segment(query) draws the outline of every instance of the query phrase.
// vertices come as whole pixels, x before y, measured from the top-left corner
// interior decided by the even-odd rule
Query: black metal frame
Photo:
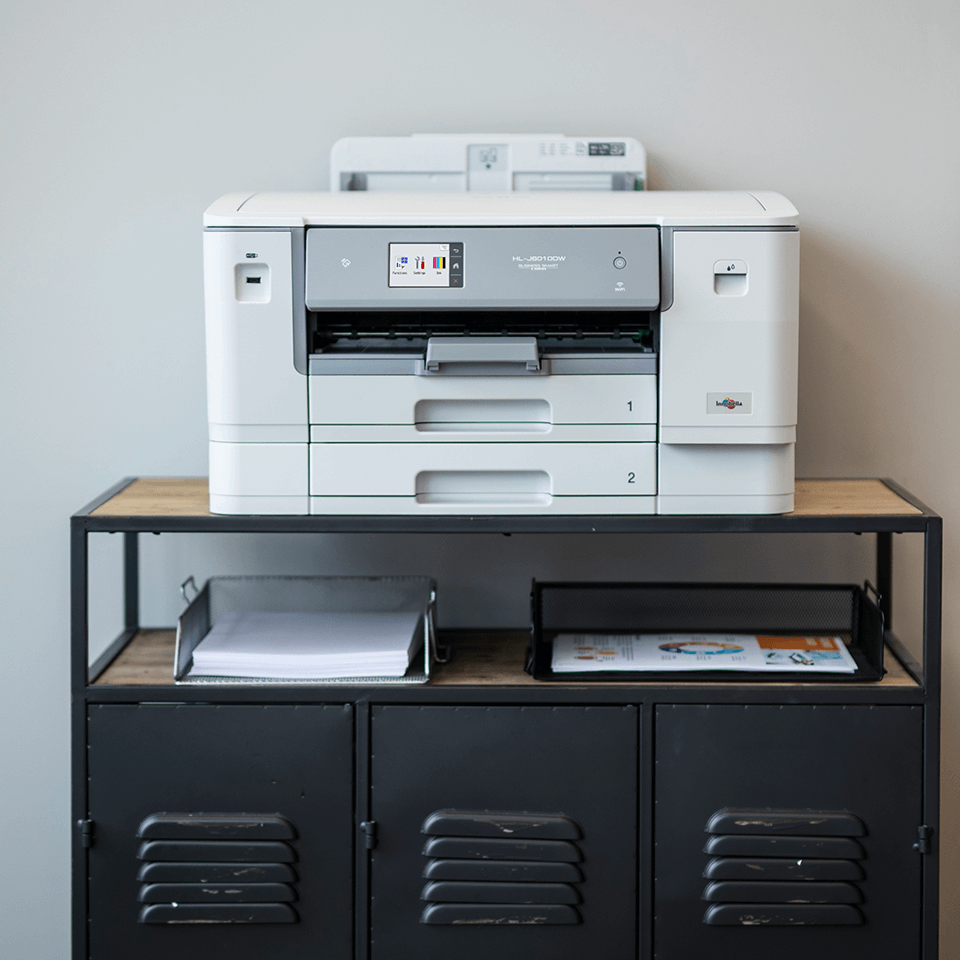
[[[653,708],[658,703],[909,704],[924,707],[923,823],[935,831],[922,865],[923,901],[921,958],[936,960],[938,939],[938,870],[941,594],[942,588],[942,519],[894,481],[883,481],[892,491],[919,510],[918,514],[890,516],[493,516],[409,517],[387,516],[93,516],[93,511],[136,479],[126,477],[71,517],[71,672],[73,733],[72,796],[75,824],[73,845],[73,958],[87,958],[87,846],[91,841],[82,824],[87,812],[86,719],[89,704],[156,701],[236,703],[354,703],[356,708],[356,808],[359,820],[365,817],[369,800],[369,734],[371,706],[380,703],[466,704],[637,704],[643,730],[653,729]],[[93,686],[96,679],[139,629],[139,533],[164,533],[608,533],[871,533],[876,535],[876,580],[885,624],[890,625],[894,533],[920,533],[924,540],[923,605],[923,662],[919,664],[888,628],[885,641],[916,682],[916,686],[885,687],[820,683],[777,686],[728,680],[665,685],[655,682],[582,685],[555,683],[532,686],[438,686],[434,687],[294,686]],[[99,659],[88,668],[88,535],[97,532],[123,533],[124,629]],[[356,960],[368,959],[366,850],[356,844]],[[640,899],[641,958],[651,956],[651,867],[641,856]],[[651,836],[652,784],[641,784],[639,836]],[[648,744],[648,734],[640,742],[641,755]]]

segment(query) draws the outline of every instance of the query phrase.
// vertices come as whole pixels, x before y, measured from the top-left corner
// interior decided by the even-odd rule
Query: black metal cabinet
[[[487,960],[490,956],[532,960],[578,960],[584,956],[631,957],[636,953],[638,712],[636,707],[384,706],[372,709],[371,812],[377,827],[377,845],[371,856],[371,957],[375,960],[447,960]]]
[[[658,960],[681,960],[701,956],[719,960],[741,960],[746,956],[775,956],[782,960],[846,960],[855,956],[877,960],[911,960],[920,956],[921,858],[915,848],[922,811],[922,708],[907,706],[660,705],[656,710],[655,789],[655,954]]]
[[[94,826],[89,854],[89,914],[90,956],[99,960],[178,960],[193,957],[221,960],[270,957],[348,960],[352,957],[353,753],[353,712],[349,706],[152,704],[91,706],[89,713],[89,819]]]
[[[935,960],[937,953],[940,603],[942,532],[940,517],[886,481],[880,511],[843,507],[844,482],[785,517],[213,517],[197,481],[122,483],[72,518],[74,960],[321,958],[325,960],[548,960],[681,960],[715,958]],[[916,663],[888,629],[886,657],[898,676],[876,683],[534,682],[520,673],[519,648],[514,675],[479,668],[469,679],[438,676],[425,686],[173,685],[169,666],[145,679],[101,680],[135,646],[152,642],[139,625],[138,537],[143,532],[280,532],[659,533],[867,533],[876,538],[876,580],[889,624],[893,533],[920,534],[924,544],[923,660]],[[125,629],[97,663],[88,663],[88,536],[119,531],[125,539]]]

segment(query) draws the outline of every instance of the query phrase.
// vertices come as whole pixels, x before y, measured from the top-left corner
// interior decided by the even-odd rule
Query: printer
[[[796,208],[773,192],[392,193],[354,192],[230,194],[215,202],[203,216],[211,512],[225,514],[414,515],[551,514],[775,514],[793,510],[797,393],[799,222]]]

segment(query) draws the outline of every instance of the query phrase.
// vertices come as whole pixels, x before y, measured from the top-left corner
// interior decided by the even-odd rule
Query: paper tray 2
[[[545,583],[532,582],[532,640],[526,670],[539,680],[650,681],[741,682],[848,682],[881,680],[883,673],[883,618],[872,587],[851,585],[691,583]],[[552,670],[552,639],[560,634],[757,634],[843,637],[858,667],[854,673],[769,672],[648,670],[571,673]]]
[[[177,627],[174,678],[177,683],[277,684],[424,683],[428,679],[436,648],[434,616],[436,585],[432,578],[412,576],[356,577],[258,576],[210,577],[180,616]],[[221,616],[229,612],[290,613],[344,613],[351,614],[418,612],[422,615],[418,628],[423,660],[414,660],[404,677],[364,677],[285,680],[243,677],[192,676],[191,672],[193,651]]]

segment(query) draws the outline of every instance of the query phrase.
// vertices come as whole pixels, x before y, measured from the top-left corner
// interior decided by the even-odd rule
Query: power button
[[[617,269],[621,269],[625,268],[626,264],[625,258],[621,256],[617,256],[613,261],[613,266]]]

